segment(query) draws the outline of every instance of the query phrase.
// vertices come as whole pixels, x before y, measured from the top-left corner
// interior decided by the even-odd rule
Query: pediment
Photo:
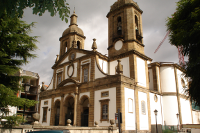
[[[71,60],[73,60],[84,56],[87,55],[79,52],[69,52],[71,53],[67,55],[60,64],[63,64]]]

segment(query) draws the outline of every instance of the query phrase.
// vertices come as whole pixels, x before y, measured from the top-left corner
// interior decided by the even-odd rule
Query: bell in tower
[[[108,56],[111,57],[115,56],[134,50],[143,54],[144,54],[144,49],[142,33],[142,16],[141,16],[143,12],[139,7],[135,1],[131,0],[119,0],[113,4],[110,9],[109,13],[107,14],[108,22]]]

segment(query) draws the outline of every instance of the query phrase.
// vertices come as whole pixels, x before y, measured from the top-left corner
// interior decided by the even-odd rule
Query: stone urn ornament
[[[95,126],[95,127],[99,127],[98,124],[98,122],[96,121],[94,122]]]
[[[32,115],[34,122],[33,121],[32,125],[40,125],[39,121],[40,117],[40,114],[39,113],[35,113]]]
[[[109,126],[113,127],[115,123],[115,120],[113,119],[111,119],[110,122],[111,125]]]
[[[71,125],[71,120],[69,119],[67,119],[67,126],[71,126],[70,123]]]

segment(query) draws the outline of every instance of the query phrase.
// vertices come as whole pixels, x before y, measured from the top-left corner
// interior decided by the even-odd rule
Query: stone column
[[[78,87],[76,87],[75,91],[75,95],[74,108],[74,117],[73,126],[76,126],[77,124],[76,120],[77,122],[77,108],[78,94]]]
[[[62,94],[61,97],[60,106],[60,110],[59,123],[60,126],[64,126],[65,122],[63,121],[65,120],[64,117],[65,119],[63,112],[63,106],[64,98],[64,94]]]

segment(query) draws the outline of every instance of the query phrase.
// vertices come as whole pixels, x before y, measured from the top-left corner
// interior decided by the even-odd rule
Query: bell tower
[[[78,27],[77,22],[77,17],[78,17],[75,13],[75,9],[74,11],[70,18],[70,23],[69,28],[68,28],[63,32],[62,37],[61,36],[59,40],[60,42],[60,52],[59,57],[60,57],[66,53],[69,49],[74,48],[80,49],[84,49],[84,43],[86,36],[85,38],[84,33],[81,28]]]
[[[129,51],[134,50],[143,54],[144,54],[143,36],[142,27],[142,15],[143,11],[141,10],[137,4],[137,3],[132,0],[119,0],[113,4],[110,9],[109,13],[107,14],[108,22],[108,56],[111,57],[119,55],[125,53]]]

